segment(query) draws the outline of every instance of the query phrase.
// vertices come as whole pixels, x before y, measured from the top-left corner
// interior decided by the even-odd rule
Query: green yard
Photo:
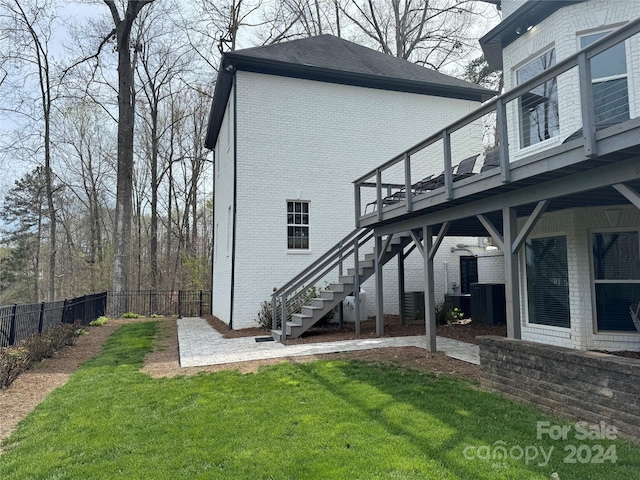
[[[573,428],[565,441],[536,437],[536,422],[547,421],[551,426],[563,423],[532,409],[478,390],[471,382],[388,366],[342,361],[284,364],[261,369],[256,375],[225,372],[157,380],[138,372],[145,354],[151,349],[157,326],[154,322],[124,325],[111,336],[100,356],[84,364],[66,385],[53,392],[3,445],[0,467],[3,479],[49,478],[62,479],[99,478],[156,479],[195,478],[254,479],[548,479],[556,471],[560,479],[640,479],[640,449],[620,440],[576,440]],[[493,458],[498,446],[506,447],[507,458]]]

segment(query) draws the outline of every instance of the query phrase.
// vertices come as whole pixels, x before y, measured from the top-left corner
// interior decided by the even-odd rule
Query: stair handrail
[[[339,263],[350,257],[353,253],[354,245],[361,245],[370,240],[373,235],[372,228],[356,228],[331,247],[316,260],[283,285],[275,290],[272,295],[272,328],[277,329],[277,301],[278,297],[282,297],[282,311],[286,313],[287,298],[288,294],[304,285],[309,278],[320,275],[320,277]],[[286,314],[283,312],[282,322],[283,335],[286,335]],[[298,292],[294,298],[297,298],[302,292]]]
[[[328,258],[324,264],[308,274],[301,280],[299,286],[288,289],[283,294],[287,299],[287,304],[293,302],[301,295],[305,292],[305,289],[299,287],[304,287],[305,283],[309,285],[313,285],[334,268],[353,255],[356,250],[355,245],[359,241],[355,240],[342,247],[341,250],[337,252],[339,256],[330,258]],[[372,232],[366,236],[359,242],[360,246],[364,245],[366,243],[374,236]],[[299,290],[290,298],[288,298],[289,294],[297,289]]]

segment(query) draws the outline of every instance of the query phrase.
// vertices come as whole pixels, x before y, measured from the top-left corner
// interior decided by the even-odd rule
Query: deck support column
[[[518,234],[516,209],[511,207],[503,208],[503,231],[505,274],[506,317],[508,338],[521,339],[520,300],[518,251],[514,252],[512,247],[515,243]]]
[[[383,281],[382,260],[383,250],[382,237],[375,234],[375,259],[374,263],[376,282],[376,336],[384,336],[384,319],[383,296]]]
[[[423,226],[423,249],[422,249],[424,264],[425,319],[426,333],[426,347],[429,352],[436,353],[436,329],[435,306],[434,277],[434,270],[433,257],[428,253],[432,251],[433,243],[433,226]]]
[[[406,325],[406,315],[404,301],[405,292],[404,263],[405,256],[402,247],[398,253],[398,279],[399,313],[400,319],[402,327]]]

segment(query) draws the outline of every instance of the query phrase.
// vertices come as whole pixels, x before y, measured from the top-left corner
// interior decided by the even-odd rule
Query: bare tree
[[[292,39],[319,35],[330,33],[341,37],[341,25],[340,21],[341,11],[339,0],[281,0],[271,5],[271,8],[264,8],[263,13],[266,25],[258,35],[263,44],[270,44]]]
[[[470,48],[477,41],[470,34],[474,19],[477,19],[480,12],[486,10],[489,6],[473,0],[347,0],[341,7],[343,13],[353,24],[359,33],[361,43],[369,43],[385,53],[417,63],[438,70],[452,60],[456,60]]]
[[[151,287],[154,291],[158,286],[158,200],[159,188],[167,170],[165,165],[160,163],[159,149],[161,140],[172,127],[172,123],[177,120],[170,114],[162,115],[171,108],[163,108],[173,94],[174,84],[179,84],[178,89],[185,88],[180,77],[186,74],[189,61],[188,51],[184,48],[180,48],[180,43],[171,27],[164,22],[166,12],[159,9],[148,9],[141,38],[142,49],[137,66],[137,72],[141,83],[144,101],[142,108],[143,137],[145,141],[146,158],[149,162],[151,195],[150,204],[151,209],[150,228],[150,248],[149,257],[150,265]]]
[[[40,2],[25,0],[1,0],[0,5],[4,34],[9,41],[0,54],[20,67],[20,72],[23,76],[24,89],[20,89],[20,95],[29,96],[27,91],[35,85],[27,85],[30,74],[35,74],[38,96],[34,99],[38,108],[33,108],[34,104],[22,98],[8,108],[16,115],[25,115],[31,120],[31,124],[41,124],[40,134],[42,143],[45,185],[49,223],[49,253],[48,298],[53,301],[55,295],[56,263],[56,213],[53,196],[51,123],[53,103],[57,95],[54,87],[53,68],[49,49],[52,33],[52,26],[56,20],[55,3],[51,1]]]

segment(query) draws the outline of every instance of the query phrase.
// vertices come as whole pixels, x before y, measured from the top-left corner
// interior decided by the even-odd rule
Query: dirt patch
[[[266,335],[270,335],[270,330],[267,330],[260,327],[256,327],[234,330],[230,330],[227,324],[223,322],[216,317],[211,315],[203,315],[203,317],[207,322],[213,328],[225,338],[239,338]]]
[[[159,338],[153,352],[146,356],[142,372],[146,373],[155,378],[170,377],[181,375],[195,375],[202,372],[213,372],[225,370],[237,370],[243,373],[256,372],[261,366],[277,364],[286,361],[293,363],[302,363],[322,359],[329,360],[333,359],[358,360],[376,363],[388,363],[396,365],[439,374],[448,374],[477,381],[480,377],[480,366],[474,365],[448,357],[440,352],[432,354],[418,347],[394,347],[339,353],[282,358],[197,367],[179,367],[179,360],[177,330],[177,324],[175,320],[168,319],[162,322],[162,338]],[[318,342],[322,337],[318,335],[314,337]]]

